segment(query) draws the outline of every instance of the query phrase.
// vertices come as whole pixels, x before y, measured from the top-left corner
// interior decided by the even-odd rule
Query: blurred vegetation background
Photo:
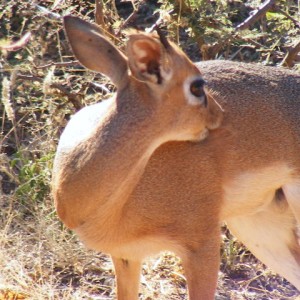
[[[182,47],[192,60],[225,59],[260,63],[277,67],[292,68],[300,73],[300,0],[268,0],[264,2],[256,0],[192,0],[188,1],[132,0],[83,1],[79,0],[1,0],[0,5],[0,206],[0,271],[0,290],[8,287],[19,290],[34,299],[87,299],[94,293],[111,297],[113,291],[111,266],[101,272],[90,265],[95,256],[102,263],[107,264],[107,259],[85,250],[71,233],[62,227],[55,214],[50,196],[50,186],[52,163],[59,136],[72,114],[84,106],[107,99],[114,91],[113,85],[103,76],[85,70],[76,61],[72,55],[62,28],[62,16],[70,14],[98,23],[113,42],[123,49],[128,29],[149,30],[158,22],[170,38]],[[227,299],[290,299],[297,296],[297,291],[283,279],[274,275],[252,257],[224,228],[224,242],[222,250],[222,272],[219,295]],[[176,286],[165,299],[183,289],[182,296],[186,292],[180,276],[173,270],[169,276],[171,281],[176,277]],[[164,263],[173,265],[174,259],[167,255],[155,267],[168,269]],[[77,291],[81,282],[78,273],[89,289],[82,294]],[[144,276],[152,278],[155,270],[144,268]],[[18,260],[12,267],[8,267],[7,260]],[[241,279],[247,287],[241,289]],[[233,290],[232,295],[227,291],[229,286]],[[156,285],[150,294],[155,295]]]

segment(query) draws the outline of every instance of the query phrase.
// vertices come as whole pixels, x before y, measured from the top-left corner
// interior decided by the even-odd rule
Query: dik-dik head
[[[163,140],[200,140],[204,136],[208,129],[218,128],[222,120],[222,110],[205,89],[205,83],[199,71],[195,66],[179,48],[162,37],[152,34],[139,33],[130,35],[127,43],[126,56],[122,53],[104,37],[98,27],[75,17],[68,16],[64,18],[65,29],[74,54],[81,64],[89,69],[107,75],[118,88],[117,97],[117,102],[126,103],[131,107],[135,106],[139,109],[145,109],[145,115],[155,119],[160,126],[156,129],[163,132]]]

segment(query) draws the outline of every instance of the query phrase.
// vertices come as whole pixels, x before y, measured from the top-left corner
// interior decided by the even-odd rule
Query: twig
[[[31,33],[29,32],[28,32],[22,36],[18,41],[10,43],[11,44],[5,45],[1,45],[0,48],[1,49],[8,51],[16,51],[26,46],[28,42],[29,42],[31,37]]]
[[[78,65],[79,67],[79,62],[77,61],[67,61],[69,62],[64,62],[56,63],[52,62],[48,64],[39,66],[35,66],[36,69],[44,69],[54,66],[61,67],[74,66]]]
[[[72,93],[67,90],[63,85],[55,83],[53,83],[49,86],[52,88],[57,89],[61,92],[67,97],[69,101],[74,107],[76,111],[80,110],[82,107],[82,105],[80,99],[77,94]],[[17,77],[21,79],[34,81],[43,82],[43,78],[37,76],[31,75],[22,74],[18,74]]]
[[[104,19],[103,7],[103,3],[102,0],[96,0],[95,3],[95,20],[96,24],[101,25],[99,26],[105,29],[106,29],[106,25]]]
[[[47,16],[48,18],[59,21],[61,20],[62,16],[58,14],[51,11],[45,7],[35,4],[34,6],[41,12],[42,12],[42,14]]]
[[[243,22],[237,26],[236,27],[235,29],[238,30],[243,30],[248,28],[249,27],[266,14],[268,10],[274,9],[276,0],[266,0],[257,10],[253,11],[253,12],[250,17],[249,17]]]
[[[4,105],[4,110],[7,116],[7,117],[12,124],[13,126],[13,131],[18,151],[20,148],[20,142],[18,133],[18,129],[16,125],[16,116],[14,106],[13,108],[12,95],[13,95],[12,90],[11,80],[10,80],[6,77],[4,77],[2,83],[2,91],[1,95],[2,97],[2,101]]]
[[[164,24],[169,22],[170,20],[170,14],[171,14],[173,10],[170,10],[166,12],[162,11],[159,12],[159,17],[153,25],[145,30],[147,33],[151,33],[156,30],[157,27],[161,28],[163,25]]]
[[[17,74],[17,77],[21,79],[28,80],[36,81],[41,82],[43,82],[43,79],[40,77],[38,77],[33,75],[21,74]]]
[[[2,151],[2,149],[5,142],[8,138],[12,132],[14,132],[16,128],[19,128],[19,123],[20,125],[22,121],[28,116],[28,112],[26,113],[17,121],[16,120],[16,124],[7,132],[6,133],[3,137],[1,141],[0,139],[0,154]],[[17,147],[18,151],[20,149],[20,145],[17,144],[17,143],[21,143],[17,141],[16,140]],[[20,163],[22,164],[21,160]]]
[[[295,26],[298,26],[296,27],[300,28],[300,22],[299,22],[295,19],[292,17],[287,13],[278,7],[276,5],[275,10],[282,14],[287,18],[293,22]]]
[[[139,2],[139,5],[138,7],[135,6],[133,1],[131,1],[131,2],[133,6],[133,11],[129,17],[123,22],[116,33],[116,35],[120,35],[121,30],[135,18],[136,18],[136,16],[139,10],[139,7],[144,1],[145,0],[143,0]]]
[[[53,83],[52,85],[51,83],[51,88],[55,88],[59,90],[64,94],[66,95],[68,99],[72,104],[77,112],[78,111],[82,108],[82,106],[81,102],[77,94],[72,93],[67,90],[66,88],[59,84],[55,83]]]
[[[176,38],[178,46],[179,44],[179,39],[180,35],[179,30],[180,25],[178,24],[181,24],[181,19],[183,10],[183,6],[184,4],[186,8],[185,2],[181,0],[177,0],[179,5],[179,9],[178,14],[176,28]]]
[[[282,63],[282,65],[289,67],[292,67],[294,65],[294,61],[296,57],[300,51],[300,39],[297,44],[292,48],[288,51],[288,53],[284,59]]]

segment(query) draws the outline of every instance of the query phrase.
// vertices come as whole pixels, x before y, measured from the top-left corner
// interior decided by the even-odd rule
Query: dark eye
[[[205,97],[204,86],[205,82],[204,79],[200,78],[198,78],[191,83],[190,88],[191,93],[196,97]]]

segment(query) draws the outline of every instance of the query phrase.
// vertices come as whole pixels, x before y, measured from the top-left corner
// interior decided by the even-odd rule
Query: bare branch
[[[28,32],[22,36],[18,41],[10,43],[6,45],[0,45],[0,49],[2,49],[8,51],[16,51],[26,46],[30,39],[32,33]]]
[[[72,93],[68,91],[65,87],[59,84],[55,83],[53,83],[52,85],[51,83],[51,88],[55,88],[59,90],[68,98],[69,102],[71,102],[77,112],[78,111],[82,108],[82,106],[81,102],[77,94]]]
[[[249,27],[266,14],[267,12],[268,11],[275,8],[275,1],[277,0],[267,0],[256,10],[243,22],[237,26],[236,25],[236,30],[243,30],[248,28]]]
[[[293,67],[294,63],[294,61],[296,57],[300,51],[300,39],[297,44],[292,48],[289,50],[287,55],[284,59],[282,63],[282,65],[289,67]]]
[[[126,27],[131,21],[135,19],[139,10],[139,6],[145,1],[143,0],[138,3],[138,8],[134,3],[134,1],[129,1],[131,2],[133,7],[133,11],[129,17],[123,22],[116,33],[116,35],[120,35],[120,33],[124,27]]]
[[[35,66],[36,69],[46,69],[53,66],[60,67],[75,66],[80,65],[78,61],[67,61],[69,62],[64,62],[56,63],[52,62],[48,64],[39,66]]]
[[[63,85],[56,83],[52,83],[50,86],[51,88],[58,89],[61,93],[67,97],[69,101],[74,107],[76,111],[80,110],[82,107],[82,105],[79,97],[77,94],[69,92],[67,88],[66,89]],[[43,78],[37,76],[24,74],[17,74],[17,77],[24,80],[30,80],[34,81],[43,82]]]
[[[95,20],[96,24],[97,24],[101,27],[105,29],[106,29],[106,25],[104,20],[103,5],[103,1],[101,0],[96,0],[95,3]]]
[[[278,7],[275,7],[275,10],[282,14],[287,18],[293,22],[296,27],[300,28],[300,22],[299,22],[295,19],[292,17],[287,13]]]
[[[41,13],[42,11],[42,14],[53,20],[61,20],[62,16],[58,14],[51,11],[45,7],[35,4],[35,6]]]

